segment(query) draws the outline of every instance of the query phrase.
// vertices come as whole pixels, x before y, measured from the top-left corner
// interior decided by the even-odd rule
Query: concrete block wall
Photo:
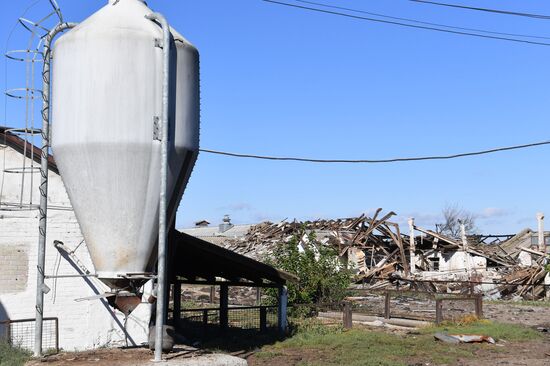
[[[52,290],[45,295],[44,317],[59,317],[59,335],[60,347],[66,350],[81,350],[107,346],[118,346],[124,344],[124,315],[99,300],[83,301],[74,300],[110,290],[98,280],[94,278],[84,279],[79,277],[68,278],[46,279],[46,285]],[[0,210],[0,320],[34,318],[35,314],[37,246],[38,242],[38,210]],[[68,247],[75,250],[75,254],[91,273],[95,271],[61,179],[57,174],[49,172],[49,205],[54,208],[48,210],[45,275],[74,275],[78,273],[58,252],[53,245],[54,240],[60,240]],[[4,167],[21,166],[21,155],[14,150],[7,148],[0,152],[0,161],[5,156],[5,165],[0,167],[0,187],[3,182],[2,201],[17,201],[20,194],[20,176],[16,174],[1,174]],[[150,305],[143,302],[127,321],[127,329],[134,344],[146,343],[150,311]],[[38,187],[40,174],[36,173],[33,182],[33,196],[38,204],[39,196]],[[26,197],[30,197],[30,193],[26,192]]]

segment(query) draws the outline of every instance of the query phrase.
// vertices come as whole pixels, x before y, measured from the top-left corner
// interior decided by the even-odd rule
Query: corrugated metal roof
[[[180,229],[180,231],[198,238],[219,238],[223,241],[224,238],[239,238],[244,237],[251,227],[256,224],[238,224],[240,225],[235,225],[229,229],[223,232],[220,232],[218,226],[199,227],[187,228]]]

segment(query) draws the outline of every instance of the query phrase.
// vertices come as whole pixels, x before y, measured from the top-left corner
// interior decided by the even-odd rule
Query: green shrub
[[[299,240],[306,234],[304,229],[300,234],[293,236],[288,242],[279,244],[267,261],[273,267],[295,274],[300,280],[296,283],[288,283],[288,299],[289,305],[300,304],[332,303],[341,301],[347,294],[347,289],[351,283],[353,272],[341,263],[335,250],[317,241],[314,233],[307,234],[308,244],[302,252],[298,248]],[[268,291],[271,303],[276,302],[277,296],[277,290],[273,289]]]

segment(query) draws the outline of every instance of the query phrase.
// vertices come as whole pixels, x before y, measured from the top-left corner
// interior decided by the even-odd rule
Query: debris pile
[[[530,240],[532,232],[527,229],[513,236],[473,236],[455,239],[410,223],[411,234],[407,235],[400,232],[399,224],[389,221],[396,213],[381,214],[382,210],[378,209],[372,218],[362,215],[356,218],[299,222],[298,221],[274,223],[266,222],[252,226],[243,237],[226,239],[221,245],[226,248],[258,260],[266,260],[277,246],[295,239],[299,248],[324,245],[333,247],[343,262],[356,270],[356,282],[369,289],[381,289],[400,288],[442,293],[464,293],[481,292],[492,298],[521,298],[530,300],[543,299],[548,293],[544,282],[549,280],[545,266],[548,255],[526,245],[526,237]]]

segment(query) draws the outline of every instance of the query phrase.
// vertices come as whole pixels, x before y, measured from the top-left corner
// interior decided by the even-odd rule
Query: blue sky
[[[212,0],[186,1],[150,0],[150,7],[165,14],[173,26],[197,46],[201,54],[201,147],[243,153],[328,158],[371,159],[409,156],[447,154],[550,139],[549,47],[461,36],[373,23],[274,5],[258,0]],[[528,226],[536,227],[535,213],[550,210],[548,157],[550,146],[458,160],[371,165],[330,165],[248,160],[201,154],[178,212],[177,227],[191,226],[199,218],[218,224],[224,214],[230,214],[234,223],[251,223],[264,220],[332,218],[354,216],[380,207],[398,212],[397,222],[405,222],[408,216],[416,216],[418,224],[429,227],[440,221],[440,210],[447,204],[456,204],[478,215],[477,225],[484,233],[511,233]],[[326,3],[390,15],[466,27],[550,37],[550,21],[438,7],[401,0],[325,0]],[[546,1],[462,1],[466,4],[550,15],[550,4]],[[81,21],[105,4],[107,0],[58,0],[67,21]],[[6,40],[14,23],[31,1],[6,2],[0,17],[0,39]],[[22,105],[8,101],[6,124],[17,125]],[[8,88],[24,80],[24,74],[10,63],[8,67]],[[24,48],[26,36],[17,30],[10,39],[9,48]],[[41,14],[47,9],[47,0],[41,0],[30,13]],[[6,86],[6,77],[2,71],[0,83]],[[6,61],[1,59],[0,70],[4,70]]]

